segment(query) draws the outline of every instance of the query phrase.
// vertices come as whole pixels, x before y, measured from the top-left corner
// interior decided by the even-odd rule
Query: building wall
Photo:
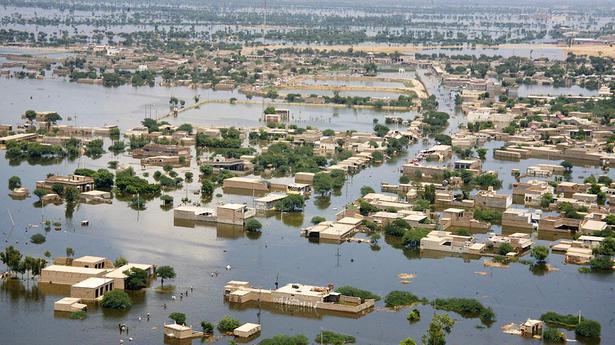
[[[97,274],[91,274],[70,272],[48,271],[43,269],[39,281],[42,282],[57,284],[72,285],[91,277],[104,277],[105,272],[104,271]]]

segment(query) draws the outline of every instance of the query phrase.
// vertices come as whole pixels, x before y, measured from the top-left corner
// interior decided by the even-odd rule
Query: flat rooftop
[[[218,208],[222,208],[229,209],[238,210],[247,207],[246,205],[242,204],[230,203],[226,203],[228,204],[218,205]]]
[[[72,285],[72,287],[79,288],[90,288],[92,289],[97,288],[113,281],[113,279],[105,278],[103,278],[91,277],[80,282]]]
[[[263,197],[255,199],[256,202],[271,202],[280,200],[286,197],[287,196],[286,194],[278,193],[272,193]]]
[[[73,262],[75,261],[87,263],[98,263],[98,262],[106,260],[107,259],[103,257],[91,256],[83,256],[73,260]]]
[[[83,267],[68,266],[60,265],[52,265],[44,268],[43,267],[43,271],[60,272],[73,273],[88,274],[92,274],[96,275],[108,271],[104,269],[87,268]]]
[[[246,323],[242,325],[235,329],[235,331],[244,332],[249,332],[255,329],[261,328],[259,324],[250,323]]]
[[[297,294],[307,296],[321,297],[326,296],[329,292],[327,288],[308,285],[305,285],[294,283],[288,284],[274,291],[278,292],[290,294]]]

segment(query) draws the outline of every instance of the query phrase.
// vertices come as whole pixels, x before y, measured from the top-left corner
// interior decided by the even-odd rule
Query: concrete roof
[[[255,199],[256,202],[270,202],[280,200],[286,197],[287,196],[286,194],[276,193],[272,193],[263,197]]]
[[[113,279],[105,278],[103,278],[91,277],[75,284],[71,286],[77,288],[90,288],[94,289],[113,281]]]
[[[183,325],[177,324],[166,324],[165,323],[164,328],[166,328],[178,331],[191,330],[191,328]]]
[[[94,274],[98,274],[107,271],[104,269],[100,269],[80,267],[71,266],[57,265],[52,265],[44,268],[43,267],[43,271],[65,272],[70,273]]]
[[[234,330],[241,332],[247,332],[251,331],[260,327],[260,325],[259,324],[249,323],[245,323]]]
[[[72,305],[72,304],[80,302],[82,300],[79,298],[65,297],[55,302],[54,303],[54,304],[67,305]]]
[[[309,285],[305,285],[294,283],[288,284],[276,290],[276,292],[279,292],[291,294],[295,294],[307,296],[315,296],[319,297],[324,296],[328,293],[326,288],[313,286]],[[294,289],[293,285],[298,287]]]
[[[227,203],[227,204],[218,205],[218,208],[223,208],[236,210],[241,209],[247,207],[246,205],[242,204],[231,203]]]
[[[607,225],[605,222],[593,220],[587,220],[581,224],[581,227],[588,230],[593,231],[598,231],[603,230],[605,229]]]
[[[75,261],[76,261],[88,263],[97,263],[106,259],[107,258],[102,257],[92,256],[83,256],[72,260]]]

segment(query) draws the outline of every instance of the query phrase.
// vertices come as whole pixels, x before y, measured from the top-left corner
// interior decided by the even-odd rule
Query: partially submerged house
[[[440,219],[440,223],[443,229],[454,228],[462,228],[467,229],[471,231],[484,231],[489,229],[491,225],[490,223],[480,221],[473,218],[473,211],[455,208],[448,208],[443,211]]]
[[[164,324],[163,328],[164,336],[175,339],[190,339],[202,337],[204,332],[194,331],[191,326],[187,326],[174,323],[172,324]]]
[[[479,254],[485,250],[485,244],[481,243],[476,243],[472,236],[455,235],[451,232],[445,231],[431,231],[428,235],[420,240],[420,249],[424,250],[441,251],[450,253],[469,254]]]
[[[346,296],[335,291],[332,285],[324,287],[319,286],[305,285],[297,283],[288,284],[277,289],[271,290],[255,288],[250,286],[248,282],[236,281],[229,281],[224,288],[224,296],[226,300],[232,303],[244,304],[253,301],[258,301],[262,303],[271,303],[337,312],[359,315],[363,315],[374,308],[375,300],[371,299],[362,299],[358,297]]]
[[[36,189],[52,190],[53,185],[61,185],[65,188],[69,187],[73,187],[77,188],[81,192],[85,192],[90,191],[94,189],[94,179],[88,176],[74,175],[69,175],[65,176],[51,176],[42,181],[36,181]]]
[[[477,207],[489,208],[494,209],[506,209],[512,205],[512,196],[507,194],[499,194],[490,186],[488,190],[479,190],[474,198],[474,205]]]

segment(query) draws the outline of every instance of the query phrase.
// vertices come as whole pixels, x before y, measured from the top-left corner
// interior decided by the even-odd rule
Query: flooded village
[[[479,2],[475,5],[348,1],[195,2],[99,3],[86,0],[71,2],[7,1],[0,10],[0,150],[1,211],[0,292],[0,343],[167,344],[489,344],[614,344],[615,222],[615,57],[612,4],[605,0],[582,7],[554,1],[538,5]]]

